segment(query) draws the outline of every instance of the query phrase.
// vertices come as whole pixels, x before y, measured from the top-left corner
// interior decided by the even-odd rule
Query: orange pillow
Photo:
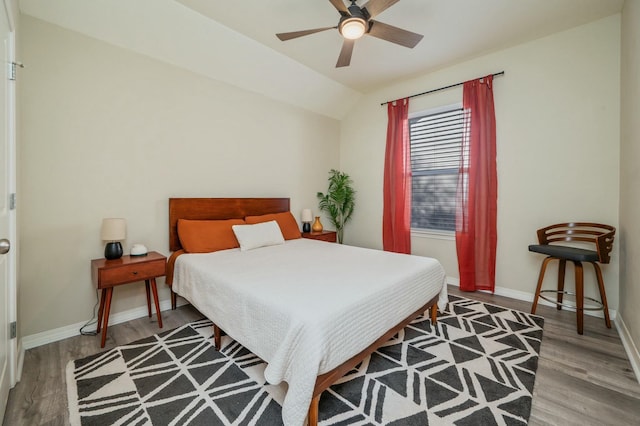
[[[274,220],[278,223],[284,238],[286,240],[301,238],[301,231],[296,221],[291,212],[284,212],[280,213],[268,214],[257,216],[249,216],[245,217],[246,224],[253,224],[266,222]]]
[[[187,253],[205,253],[234,248],[238,248],[239,244],[232,229],[232,225],[242,225],[246,222],[241,219],[217,220],[194,220],[178,219],[178,235],[182,246]]]

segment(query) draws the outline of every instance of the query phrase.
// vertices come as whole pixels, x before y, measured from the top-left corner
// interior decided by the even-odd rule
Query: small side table
[[[337,235],[335,231],[326,231],[322,230],[324,231],[316,232],[302,233],[302,237],[305,238],[318,240],[336,243],[337,241]]]
[[[105,346],[112,294],[115,286],[141,281],[145,280],[148,311],[149,317],[152,317],[150,298],[150,291],[153,295],[159,328],[163,328],[155,278],[165,276],[167,258],[158,252],[150,252],[145,256],[123,256],[119,259],[109,260],[103,258],[91,260],[92,280],[98,289],[102,290],[98,315],[97,328],[96,333],[102,332],[101,347]]]

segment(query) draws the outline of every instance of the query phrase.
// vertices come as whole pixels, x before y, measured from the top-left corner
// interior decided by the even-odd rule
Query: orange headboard
[[[242,218],[249,216],[290,211],[290,198],[169,198],[169,247],[172,252],[182,249],[178,235],[177,228],[178,219],[205,220],[216,220],[236,218]]]

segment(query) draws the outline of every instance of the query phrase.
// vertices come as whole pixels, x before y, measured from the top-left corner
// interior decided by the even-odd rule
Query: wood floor
[[[606,328],[602,319],[585,316],[585,332],[583,336],[577,335],[575,329],[575,314],[540,305],[537,313],[545,317],[543,339],[529,425],[640,425],[640,386],[636,380],[616,330]],[[10,393],[3,426],[39,425],[68,425],[65,368],[68,361],[100,352],[99,337],[78,336],[28,350],[25,355],[22,379]],[[159,332],[154,319],[144,318],[109,327],[109,334],[105,350]],[[197,311],[188,305],[162,313],[165,331],[202,317]],[[529,303],[482,293],[461,293],[450,285],[449,292],[526,312],[531,308]]]
[[[585,315],[584,324],[584,333],[581,337],[576,332],[575,313],[539,305],[536,314],[545,317],[539,365],[534,388],[534,394],[529,425],[640,425],[640,388],[615,327],[607,329],[603,319]],[[450,293],[530,313],[531,303],[483,293],[464,293],[449,285]]]

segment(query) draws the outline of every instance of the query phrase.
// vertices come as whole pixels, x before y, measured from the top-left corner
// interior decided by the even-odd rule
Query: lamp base
[[[121,257],[123,253],[123,251],[122,246],[120,242],[109,242],[105,247],[105,252],[104,254],[106,259],[111,260],[117,259]]]
[[[303,233],[307,233],[311,232],[311,226],[309,222],[304,222],[303,225]]]

